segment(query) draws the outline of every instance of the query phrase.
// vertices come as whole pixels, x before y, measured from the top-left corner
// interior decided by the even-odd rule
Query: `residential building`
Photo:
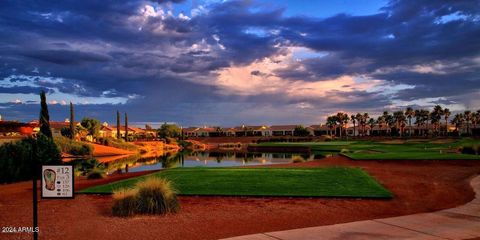
[[[274,136],[293,136],[294,132],[295,129],[297,125],[272,125],[274,126],[270,126],[271,135]]]

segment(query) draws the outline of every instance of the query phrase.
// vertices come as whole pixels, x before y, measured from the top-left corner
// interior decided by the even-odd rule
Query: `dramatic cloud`
[[[188,1],[169,0],[86,1],[38,1],[34,0],[18,1],[0,1],[0,113],[7,118],[28,121],[38,116],[38,92],[45,89],[52,104],[54,118],[62,119],[68,116],[65,104],[71,101],[79,105],[79,116],[91,115],[105,121],[113,121],[115,109],[129,112],[133,121],[174,121],[186,125],[230,125],[246,123],[319,123],[328,114],[341,110],[350,112],[363,111],[379,112],[409,106],[427,107],[441,103],[457,110],[468,108],[480,108],[480,6],[477,1],[408,1],[392,0],[376,12],[357,16],[334,11],[329,17],[320,17],[285,14],[290,6],[274,7],[270,3],[251,1],[199,1],[184,11]]]

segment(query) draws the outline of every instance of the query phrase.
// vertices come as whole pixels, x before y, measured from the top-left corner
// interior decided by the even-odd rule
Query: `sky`
[[[107,0],[19,1],[2,0],[0,4],[0,115],[7,120],[30,121],[39,117],[39,91],[46,91],[52,120],[63,120],[69,116],[68,102],[74,102],[77,119],[87,116],[114,123],[117,110],[128,113],[130,122],[174,122],[184,126],[232,126],[244,124],[317,124],[325,121],[326,116],[342,110],[349,113],[368,112],[372,115],[407,108],[430,108],[437,104],[450,108],[453,112],[480,108],[480,1],[430,0],[355,1],[351,0],[313,1],[273,0],[264,1],[244,0]]]

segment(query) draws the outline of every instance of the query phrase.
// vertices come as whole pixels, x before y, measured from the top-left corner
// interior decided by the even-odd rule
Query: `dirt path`
[[[98,195],[77,195],[74,200],[40,200],[39,209],[40,236],[44,239],[208,239],[215,239],[264,232],[268,232],[332,224],[434,211],[463,204],[473,199],[473,192],[469,185],[470,178],[480,172],[480,161],[353,161],[340,156],[322,160],[295,164],[277,165],[272,167],[304,167],[349,166],[361,167],[367,171],[395,194],[395,198],[390,200],[335,199],[313,198],[249,198],[227,197],[180,197],[182,208],[180,214],[164,216],[139,216],[131,218],[118,218],[110,216],[111,197]],[[31,226],[31,186],[27,182],[0,186],[0,226]],[[31,239],[29,234],[0,234],[0,239]]]

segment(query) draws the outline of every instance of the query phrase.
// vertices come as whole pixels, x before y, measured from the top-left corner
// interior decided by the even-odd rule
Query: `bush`
[[[325,142],[329,142],[333,140],[332,136],[328,135],[323,135],[324,139]]]
[[[156,178],[149,178],[143,182],[139,182],[136,186],[138,190],[137,201],[137,209],[138,213],[149,214],[156,214],[173,213],[178,212],[179,208],[179,203],[177,199],[176,192],[171,185],[170,181],[164,179]]]
[[[293,163],[300,163],[305,161],[304,158],[303,158],[300,156],[293,156],[292,159]]]
[[[14,142],[6,143],[0,146],[0,183],[7,183],[19,181],[28,180],[32,178],[32,157],[37,160],[37,165],[39,166],[43,164],[62,164],[61,156],[59,151],[53,140],[40,133],[36,139],[30,137]],[[37,151],[36,156],[32,156],[32,150],[35,144]],[[40,176],[40,171],[36,173]]]
[[[168,137],[166,138],[165,139],[166,143],[169,144],[175,144],[173,145],[177,144],[177,140],[174,138]]]
[[[61,151],[72,155],[79,156],[92,155],[93,153],[93,147],[90,145],[86,143],[74,141],[66,137],[60,136],[56,137],[54,137],[55,144],[61,149]]]
[[[98,168],[94,168],[94,169],[87,173],[87,179],[101,179],[105,177],[105,170],[103,169]]]
[[[351,152],[347,149],[343,148],[344,149],[341,149],[340,153],[347,153]]]
[[[468,146],[463,146],[461,149],[461,153],[464,154],[472,154],[474,155],[479,154],[479,146],[477,145],[473,145]]]
[[[136,197],[138,192],[136,189],[121,189],[119,190],[114,192],[113,195],[113,202],[112,211],[113,215],[123,217],[135,215],[137,206],[137,201]]]
[[[114,203],[112,207],[112,214],[118,216],[130,216],[136,214],[158,214],[175,213],[179,211],[180,207],[175,190],[171,185],[170,181],[158,178],[149,178],[144,181],[137,183],[134,189],[123,189],[114,193]]]

